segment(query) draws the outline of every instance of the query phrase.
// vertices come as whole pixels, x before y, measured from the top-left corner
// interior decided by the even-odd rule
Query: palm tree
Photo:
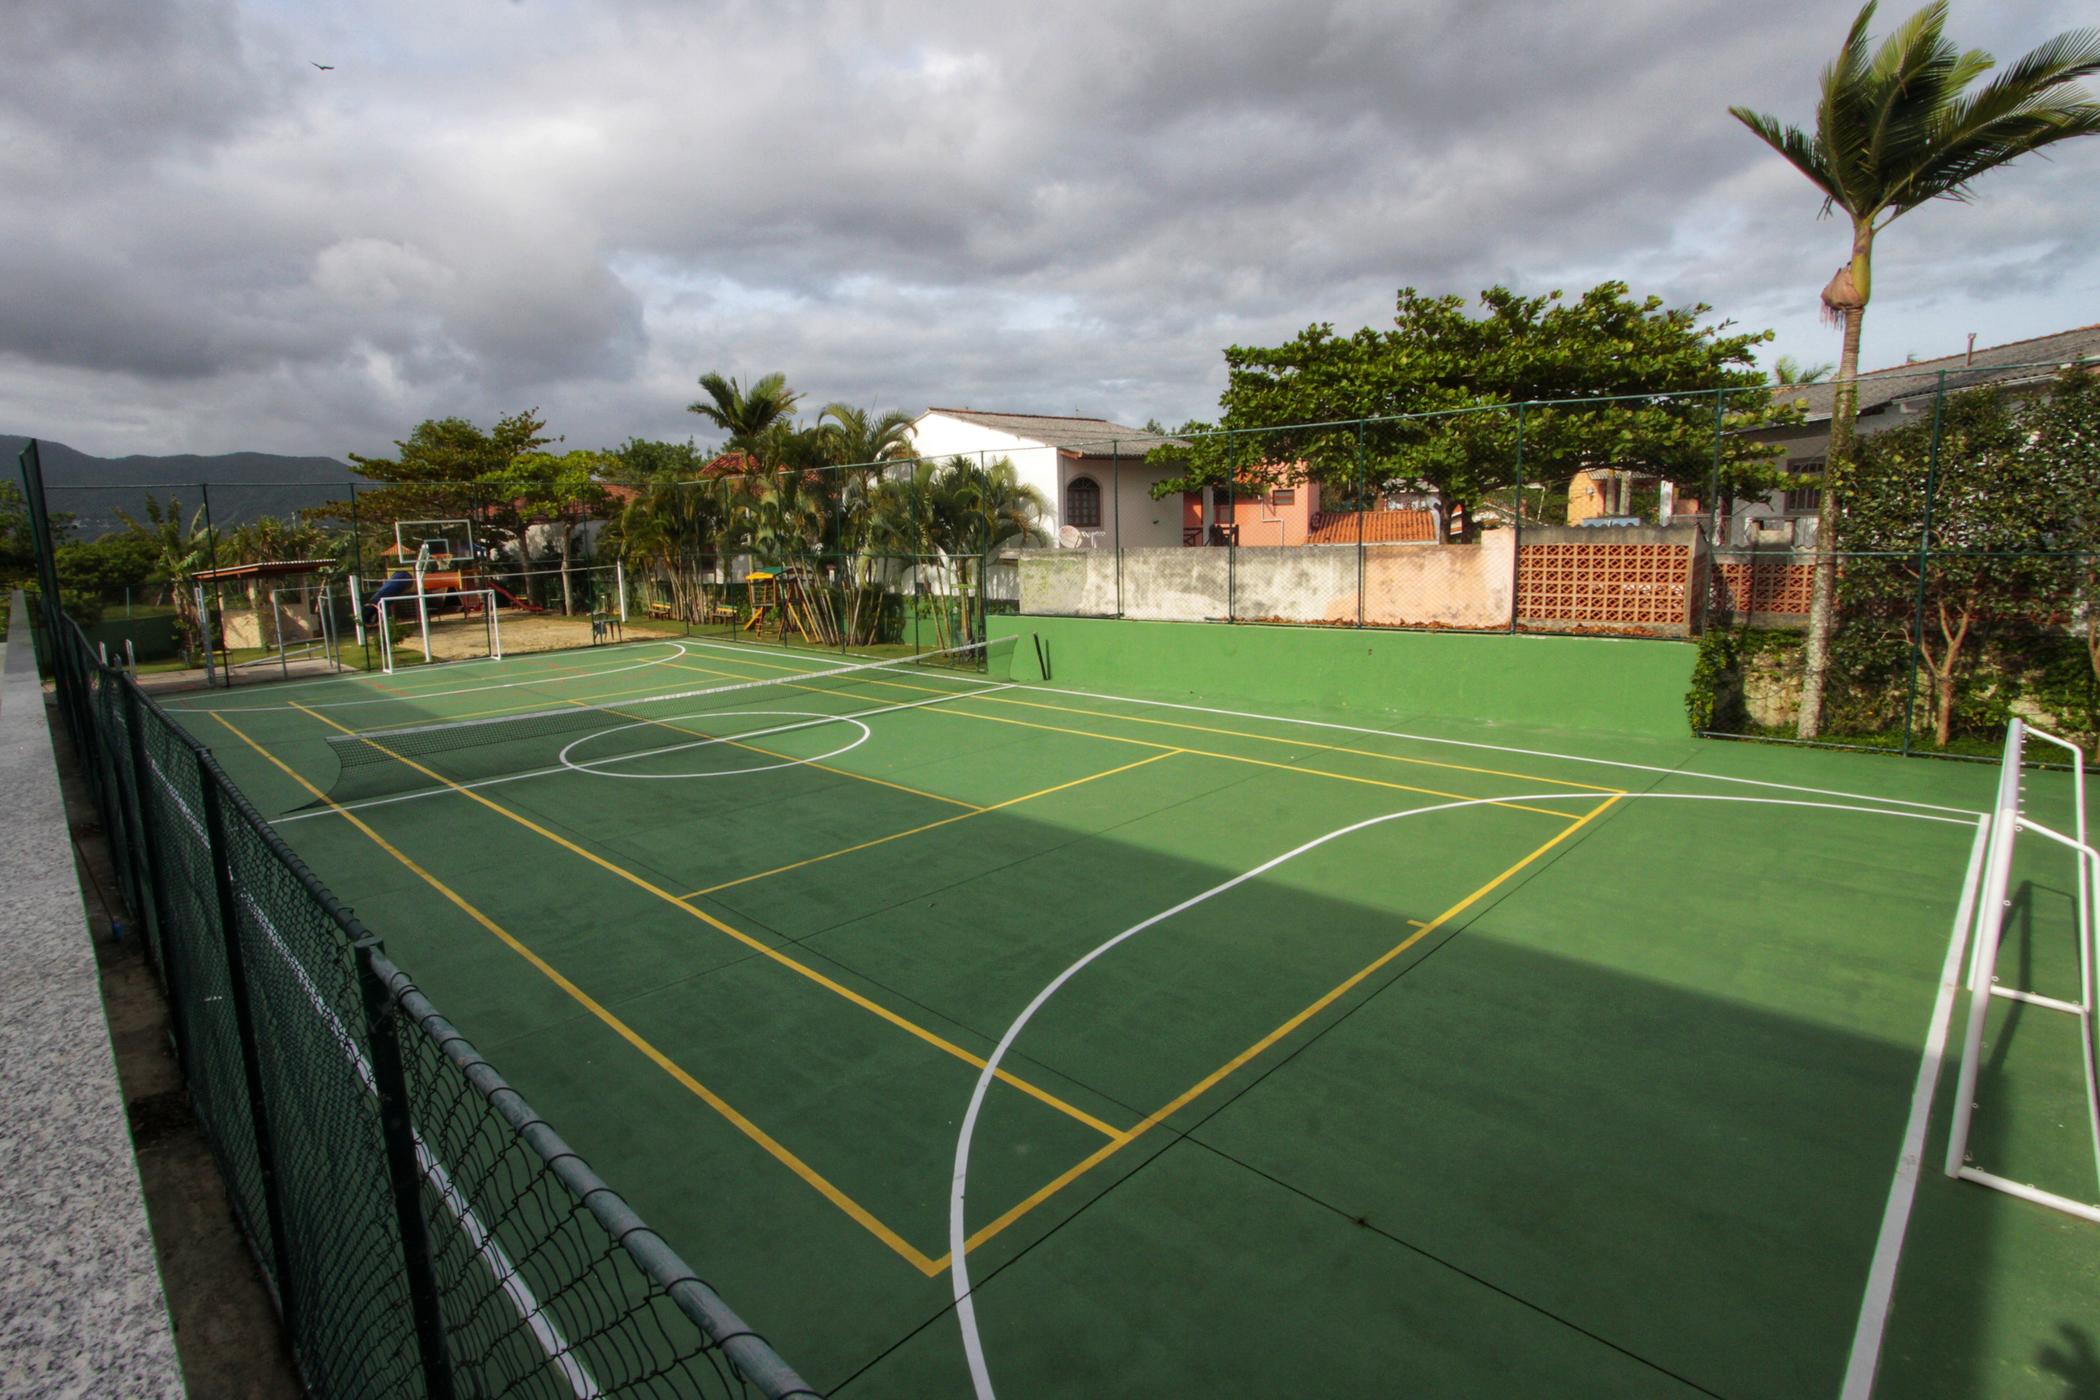
[[[824,406],[818,416],[818,433],[827,461],[840,466],[863,466],[910,455],[912,418],[900,411],[890,410],[877,415],[864,408],[836,402]]]
[[[185,526],[181,502],[171,495],[165,506],[149,494],[143,502],[147,520],[143,523],[121,509],[116,512],[133,536],[147,543],[155,555],[150,578],[167,586],[184,638],[185,652],[204,640],[194,596],[194,575],[205,565],[212,548],[210,532],[205,525],[205,510],[200,506]]]
[[[1826,361],[1807,366],[1790,355],[1781,355],[1773,366],[1773,383],[1782,386],[1807,386],[1822,383],[1828,379],[1837,367]]]
[[[1851,256],[1821,293],[1826,315],[1844,326],[1818,532],[1799,736],[1813,739],[1820,731],[1834,609],[1839,494],[1854,447],[1860,329],[1871,292],[1871,266],[1875,237],[1898,217],[1934,199],[1969,201],[1974,180],[1994,168],[2068,138],[2100,132],[2100,108],[2075,81],[2100,70],[2100,30],[2070,30],[2037,47],[1973,93],[1969,86],[1996,64],[1981,50],[1958,51],[1945,37],[1946,0],[1933,0],[1870,51],[1868,29],[1876,4],[1867,0],[1823,75],[1813,134],[1742,106],[1729,111],[1801,171],[1825,196],[1823,215],[1842,209],[1852,225]]]
[[[727,449],[756,451],[768,428],[791,417],[802,395],[788,389],[784,374],[777,372],[761,377],[746,392],[736,379],[710,372],[699,376],[698,383],[709,399],[688,404],[688,410],[701,416],[728,433]]]

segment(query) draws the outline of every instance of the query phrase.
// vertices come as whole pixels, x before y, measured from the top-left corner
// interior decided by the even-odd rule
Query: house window
[[[1805,486],[1785,490],[1782,510],[1788,514],[1815,514],[1820,510],[1823,489],[1819,486]],[[1806,474],[1819,474],[1825,469],[1824,459],[1810,459],[1789,466],[1790,472],[1797,475]]]
[[[1270,504],[1275,507],[1289,506],[1295,504],[1295,489],[1289,488],[1272,490]]]
[[[1098,528],[1101,524],[1101,492],[1098,484],[1091,477],[1074,477],[1066,487],[1066,523],[1079,528]]]

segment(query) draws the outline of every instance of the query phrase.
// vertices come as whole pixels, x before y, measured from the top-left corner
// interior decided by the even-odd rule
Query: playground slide
[[[521,599],[502,586],[490,581],[484,585],[492,592],[512,606],[526,612],[536,613],[544,611],[543,608]]]
[[[366,599],[362,610],[366,626],[377,626],[378,607],[387,599],[412,592],[414,587],[414,576],[406,570],[397,570],[390,574],[382,586]]]

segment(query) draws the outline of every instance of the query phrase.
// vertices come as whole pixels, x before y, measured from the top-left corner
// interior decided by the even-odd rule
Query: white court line
[[[1187,711],[1243,719],[1258,720],[1423,743],[1542,758],[1763,788],[1951,813],[1967,819],[1979,815],[1975,810],[1870,794],[1751,779],[1684,769],[1475,741],[1461,740],[1362,726],[1121,695],[1116,693],[1057,687],[1029,682],[1023,683],[1029,691]],[[736,645],[696,641],[692,645],[731,650],[749,650]]]
[[[1960,984],[1960,962],[1970,931],[1990,822],[1989,816],[1980,816],[1955,918],[1932,1016],[1913,1091],[1910,1113],[1877,1240],[1841,1392],[1842,1400],[1866,1400],[1872,1390],[1896,1279],[1897,1269],[1918,1182],[1934,1094],[1944,1060],[1954,998]]]
[[[413,704],[426,699],[533,685],[546,685],[568,680],[588,682],[606,676],[673,662],[688,653],[684,642],[650,642],[637,645],[670,645],[673,649],[670,655],[634,664],[565,675],[526,676],[515,680],[438,690],[422,691],[360,700],[317,702],[308,708],[329,709],[386,704]],[[164,705],[164,709],[177,714],[270,713],[288,709],[286,704],[248,706]],[[271,693],[310,684],[368,678],[369,672],[355,676],[329,677],[314,681],[272,685]],[[468,662],[436,664],[449,665],[479,664]]]
[[[418,1167],[535,1338],[544,1354],[562,1371],[576,1400],[593,1400],[603,1392],[558,1329],[508,1253],[480,1221],[471,1204],[419,1132],[410,1127]],[[362,1050],[286,943],[265,909],[243,888],[236,892],[296,980],[368,1094],[378,1095],[377,1080]],[[153,773],[202,847],[210,851],[206,827],[155,761],[148,760]]]
[[[943,695],[731,735],[698,739],[590,762],[590,769],[718,744],[731,743],[830,724],[855,722],[872,716],[903,711],[1011,688],[1012,682],[980,690]],[[374,807],[474,790],[509,783],[581,770],[579,765],[557,763],[548,767],[469,782],[430,787],[411,792],[294,812],[275,819],[271,824],[276,827],[291,822],[350,813]],[[794,760],[795,765],[807,765],[819,759]],[[737,710],[723,710],[716,713],[737,715]]]
[[[1967,826],[1967,821],[1887,808],[1714,794],[1636,793],[1610,794],[1557,792],[1525,796],[1468,799],[1388,813],[1336,829],[1193,896],[1118,933],[1079,958],[1042,989],[1007,1028],[981,1069],[960,1127],[953,1165],[949,1205],[950,1270],[952,1289],[968,1367],[977,1400],[995,1400],[976,1320],[967,1256],[968,1242],[965,1215],[970,1150],[980,1110],[999,1065],[1026,1025],[1051,997],[1089,964],[1140,933],[1329,842],[1389,821],[1514,801],[1583,800],[1601,802],[1634,799],[1731,802],[1844,811]]]

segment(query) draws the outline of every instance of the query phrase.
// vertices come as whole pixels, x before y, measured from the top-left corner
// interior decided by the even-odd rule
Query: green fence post
[[[223,778],[207,749],[193,749],[198,772],[200,800],[208,852],[212,863],[229,986],[229,999],[234,1016],[257,1157],[271,1233],[272,1259],[279,1305],[288,1335],[298,1339],[298,1311],[291,1267],[283,1184],[276,1168],[273,1132],[267,1110],[235,891],[222,804]]]
[[[1511,594],[1509,632],[1514,635],[1519,629],[1521,574],[1523,474],[1523,458],[1528,400],[1517,405],[1511,520],[1513,533],[1511,574]]]
[[[170,914],[169,888],[153,813],[151,791],[153,772],[143,736],[143,722],[149,712],[135,683],[124,684],[128,737],[139,815],[142,865],[141,876],[149,908],[135,911],[141,918],[151,918],[148,948],[152,950],[170,1010],[170,1025],[178,1062],[185,1084],[193,1082],[191,1050],[184,1008],[187,1004],[167,948],[174,922]]]
[[[421,1208],[421,1171],[418,1165],[405,1076],[390,1017],[391,998],[384,980],[373,964],[373,955],[381,951],[380,939],[368,937],[358,940],[352,948],[361,993],[374,1086],[377,1094],[390,1185],[400,1232],[418,1347],[429,1400],[453,1400],[454,1385],[427,1227]]]
[[[1365,626],[1365,611],[1364,596],[1366,581],[1366,530],[1368,510],[1366,495],[1368,486],[1365,453],[1365,423],[1360,418],[1355,424],[1355,444],[1356,512],[1358,521],[1356,598],[1357,608],[1356,626],[1359,630]]]
[[[1719,573],[1719,553],[1724,544],[1721,486],[1721,475],[1725,418],[1726,390],[1717,388],[1714,392],[1715,397],[1713,458],[1710,477],[1708,549],[1708,566],[1706,584],[1700,603],[1699,630],[1703,632],[1712,614]]]
[[[1112,473],[1111,492],[1114,511],[1112,523],[1115,564],[1115,617],[1122,618],[1125,614],[1123,560],[1120,532],[1120,456],[1119,441],[1112,440]]]
[[[1918,575],[1902,745],[1902,753],[1907,757],[1913,750],[1914,721],[1927,603],[1928,581],[1931,558],[1930,542],[1942,436],[1946,370],[1937,373],[1928,467],[1918,550],[1917,571]]]

